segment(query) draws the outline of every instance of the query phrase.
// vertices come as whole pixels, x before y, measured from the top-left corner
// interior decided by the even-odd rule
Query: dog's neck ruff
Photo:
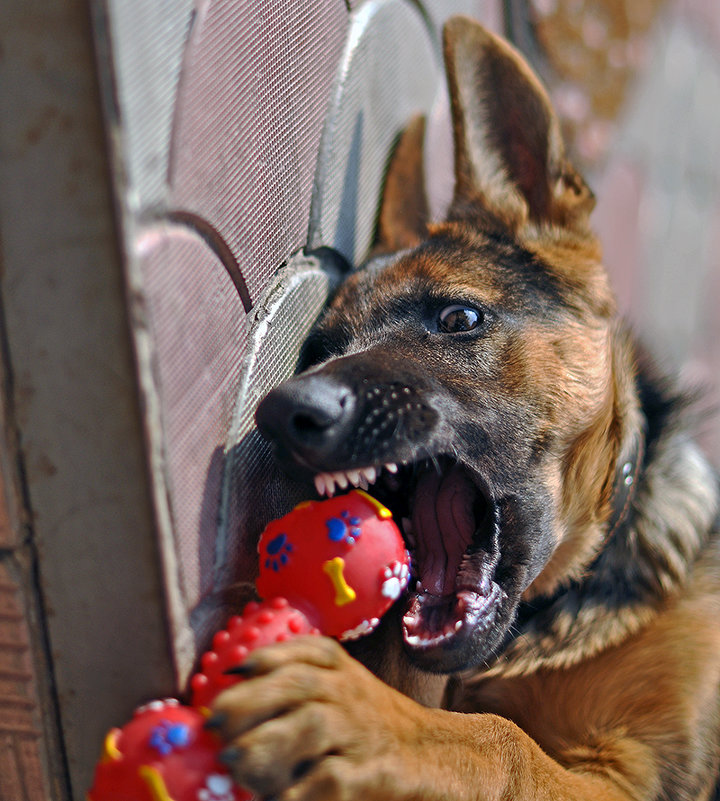
[[[513,633],[495,659],[477,678],[498,675],[507,676],[529,674],[541,668],[566,668],[626,639],[652,620],[665,599],[683,585],[709,537],[720,506],[720,490],[713,469],[680,425],[658,434],[657,423],[646,417],[648,421],[627,445],[618,463],[605,543],[586,573],[548,598],[537,598],[520,605]]]
[[[618,534],[625,526],[629,525],[631,519],[630,512],[639,481],[639,476],[642,469],[645,454],[646,432],[646,427],[644,423],[633,436],[630,447],[627,453],[622,455],[616,468],[611,505],[611,513],[607,527],[607,535],[608,539]]]

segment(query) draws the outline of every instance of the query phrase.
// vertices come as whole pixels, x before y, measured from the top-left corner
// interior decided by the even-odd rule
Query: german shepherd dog
[[[456,189],[445,222],[428,225],[419,164],[423,124],[416,120],[401,137],[389,168],[373,258],[343,281],[305,345],[300,373],[268,394],[255,419],[282,464],[314,481],[321,496],[363,483],[405,523],[415,573],[409,589],[373,634],[347,649],[327,638],[301,638],[256,651],[239,670],[248,678],[218,697],[211,722],[227,743],[222,755],[238,781],[262,797],[296,801],[499,801],[503,799],[682,800],[714,798],[720,756],[720,562],[717,479],[682,425],[681,402],[655,374],[619,319],[589,220],[595,198],[565,157],[559,126],[545,91],[516,50],[469,19],[454,18],[444,28],[444,49],[453,123]]]

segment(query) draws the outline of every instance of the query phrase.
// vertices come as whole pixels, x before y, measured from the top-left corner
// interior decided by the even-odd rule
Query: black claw
[[[205,721],[204,726],[207,729],[221,728],[227,721],[227,713],[219,712],[212,715]]]
[[[251,660],[249,659],[242,663],[231,667],[223,671],[224,675],[232,676],[251,677],[257,670],[257,665]]]
[[[240,749],[231,746],[222,750],[218,755],[218,759],[224,764],[230,767],[234,765],[237,761],[240,755]]]

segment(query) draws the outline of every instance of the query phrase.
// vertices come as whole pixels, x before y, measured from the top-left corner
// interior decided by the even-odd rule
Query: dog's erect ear
[[[423,151],[425,120],[421,115],[413,118],[400,137],[393,151],[386,176],[378,222],[376,242],[372,250],[374,254],[393,252],[417,246],[427,237],[429,213],[425,190],[423,166]]]
[[[447,22],[444,31],[444,52],[450,93],[455,151],[456,188],[451,213],[460,213],[469,205],[480,203],[488,211],[513,227],[527,220],[568,225],[586,218],[595,203],[592,193],[566,159],[558,121],[546,92],[521,55],[510,45],[467,17],[454,17]]]

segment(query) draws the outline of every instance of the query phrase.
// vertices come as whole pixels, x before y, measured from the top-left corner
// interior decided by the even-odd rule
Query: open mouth
[[[406,595],[402,626],[405,646],[414,658],[425,667],[443,669],[451,652],[456,656],[451,663],[468,661],[468,651],[476,652],[493,627],[505,596],[495,577],[500,556],[496,507],[476,476],[460,463],[446,456],[404,465],[392,463],[315,475],[315,486],[320,495],[333,495],[336,491],[356,487],[368,490],[392,511],[395,519],[401,525],[412,560],[413,577]]]

